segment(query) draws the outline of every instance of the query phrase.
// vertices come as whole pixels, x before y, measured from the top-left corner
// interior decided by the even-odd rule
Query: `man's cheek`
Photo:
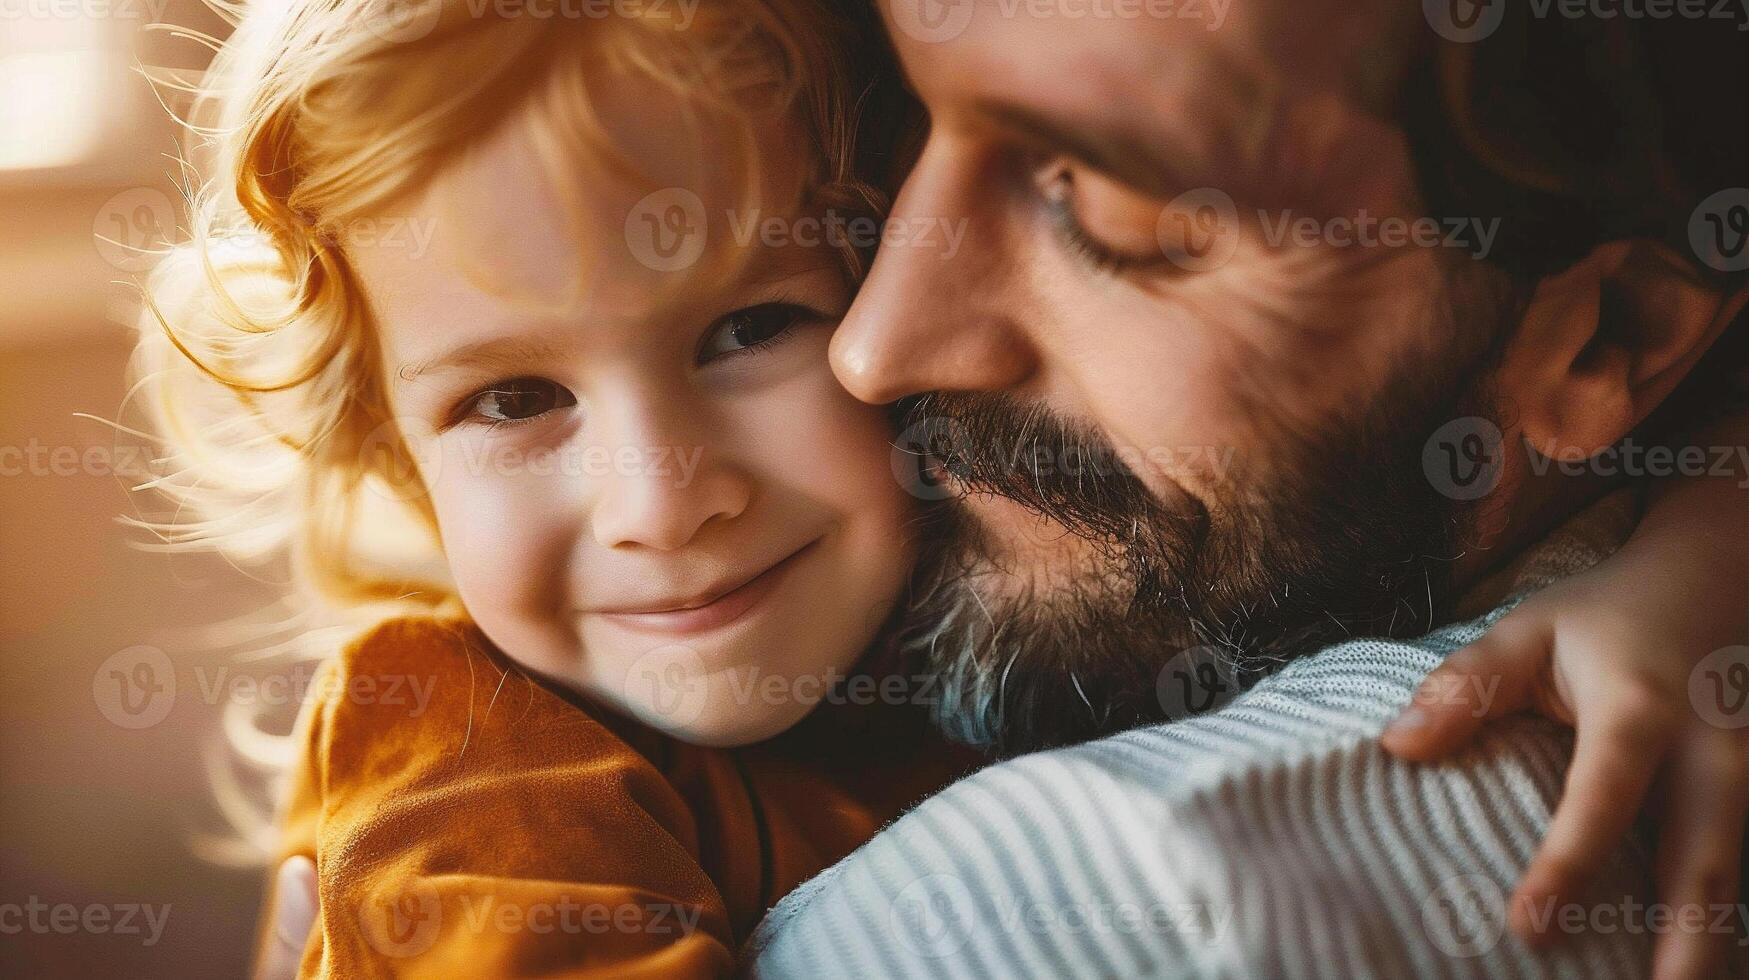
[[[1239,363],[1256,364],[1239,335],[1232,301],[1200,304],[1190,290],[1173,285],[1173,295],[1138,290],[1104,300],[1096,339],[1064,337],[1065,385],[1048,395],[1049,406],[1065,417],[1084,420],[1098,428],[1124,463],[1170,507],[1174,485],[1198,486],[1208,482],[1197,470],[1206,447],[1232,445],[1242,432],[1247,405]],[[1058,312],[1062,323],[1074,323],[1074,311],[1066,308]]]
[[[1386,382],[1395,377],[1407,358],[1423,355],[1428,336],[1430,310],[1438,309],[1444,285],[1434,250],[1419,248],[1342,247],[1322,246],[1286,249],[1255,275],[1255,280],[1295,284],[1245,300],[1235,297],[1234,308],[1245,315],[1244,357],[1233,354],[1232,384],[1251,382],[1250,389],[1280,423],[1313,431],[1375,399]]]
[[[1188,404],[1173,400],[1166,391],[1156,391],[1116,403],[1106,414],[1112,421],[1102,426],[1113,457],[1088,464],[1109,467],[1115,474],[1127,472],[1135,476],[1166,511],[1183,514],[1197,509],[1195,501],[1211,501],[1223,487],[1231,485],[1234,467],[1242,461],[1240,448],[1252,437],[1241,423],[1243,411],[1236,406],[1225,415],[1207,415]]]

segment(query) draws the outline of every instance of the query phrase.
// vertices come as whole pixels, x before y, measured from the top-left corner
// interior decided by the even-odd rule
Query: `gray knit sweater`
[[[1627,977],[1647,974],[1654,937],[1649,851],[1635,840],[1599,868],[1596,897],[1579,906],[1548,908],[1562,941],[1536,952],[1505,930],[1505,900],[1547,828],[1572,747],[1569,731],[1527,716],[1492,724],[1476,747],[1442,764],[1409,764],[1384,754],[1376,737],[1442,657],[1476,637],[1523,594],[1602,559],[1632,530],[1633,500],[1618,494],[1601,502],[1534,549],[1494,588],[1491,613],[1411,641],[1354,640],[1299,659],[1212,714],[1007,761],[972,774],[916,807],[859,850],[782,900],[757,930],[746,951],[748,969],[759,978],[850,976],[1033,977]]]

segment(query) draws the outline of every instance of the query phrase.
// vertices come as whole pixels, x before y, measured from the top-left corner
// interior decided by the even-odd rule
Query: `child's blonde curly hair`
[[[144,522],[173,547],[217,549],[236,561],[286,560],[299,602],[349,629],[397,611],[459,612],[444,569],[434,515],[389,405],[370,312],[346,252],[350,228],[406,197],[511,116],[528,120],[555,189],[604,169],[635,178],[600,126],[591,88],[603,67],[677,92],[699,126],[736,125],[740,160],[710,163],[733,168],[750,194],[761,168],[753,116],[776,110],[812,143],[817,161],[797,196],[841,211],[874,213],[881,199],[863,178],[854,143],[857,111],[881,74],[880,36],[857,7],[828,0],[624,0],[573,9],[534,0],[284,0],[218,8],[237,26],[199,83],[186,86],[190,210],[188,238],[160,261],[144,288],[146,310],[134,364],[137,395],[165,449],[160,478],[149,485],[174,500],[173,518]],[[230,742],[271,769],[285,764],[284,746],[263,747],[253,717],[227,717]],[[853,277],[862,256],[845,254]]]

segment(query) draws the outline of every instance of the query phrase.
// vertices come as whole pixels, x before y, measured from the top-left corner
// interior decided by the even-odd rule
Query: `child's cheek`
[[[820,370],[798,378],[739,409],[746,416],[734,428],[749,434],[735,450],[761,478],[780,507],[824,514],[840,543],[839,591],[821,596],[821,609],[854,605],[857,610],[839,610],[838,621],[862,621],[874,610],[889,608],[913,555],[909,530],[920,504],[896,475],[894,437],[887,408],[861,403],[843,389],[821,360]],[[898,468],[915,465],[913,458],[901,455]]]
[[[762,480],[792,489],[802,489],[815,502],[840,502],[849,497],[884,493],[895,488],[890,478],[871,478],[871,474],[886,472],[893,434],[887,409],[858,401],[839,384],[828,363],[829,330],[812,329],[770,355],[759,355],[752,362],[761,376],[759,382],[719,396],[714,409],[720,416],[721,451],[741,461]]]
[[[430,486],[450,570],[468,614],[502,650],[534,669],[562,675],[570,665],[572,644],[568,632],[570,601],[564,586],[582,511],[566,480],[514,466],[514,456],[482,453],[480,440],[470,443],[457,439],[447,444],[440,472]]]
[[[777,445],[810,447],[808,464],[794,468],[793,478],[813,496],[830,502],[838,508],[863,514],[872,520],[892,521],[905,519],[918,500],[907,493],[894,472],[894,438],[888,409],[862,403],[842,389],[833,376],[828,373],[816,379],[805,409],[781,414],[793,427]]]

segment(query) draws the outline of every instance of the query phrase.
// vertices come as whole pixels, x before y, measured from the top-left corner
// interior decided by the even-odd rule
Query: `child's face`
[[[637,205],[650,188],[593,174],[566,191],[580,196],[591,226],[572,236],[561,218],[577,205],[551,191],[525,123],[513,122],[384,218],[406,218],[412,234],[349,250],[378,320],[393,410],[408,432],[435,509],[452,577],[472,618],[498,646],[528,668],[692,742],[729,746],[763,739],[793,725],[823,693],[819,684],[851,666],[875,636],[908,572],[910,500],[892,474],[886,414],[847,395],[828,369],[827,341],[849,298],[837,256],[829,246],[762,245],[733,281],[712,281],[708,253],[688,271],[656,271]],[[687,186],[703,204],[716,241],[730,236],[733,188],[700,186],[658,134],[673,131],[656,96],[641,91],[605,120],[618,145],[658,185]],[[587,269],[581,300],[559,309],[580,267]]]

